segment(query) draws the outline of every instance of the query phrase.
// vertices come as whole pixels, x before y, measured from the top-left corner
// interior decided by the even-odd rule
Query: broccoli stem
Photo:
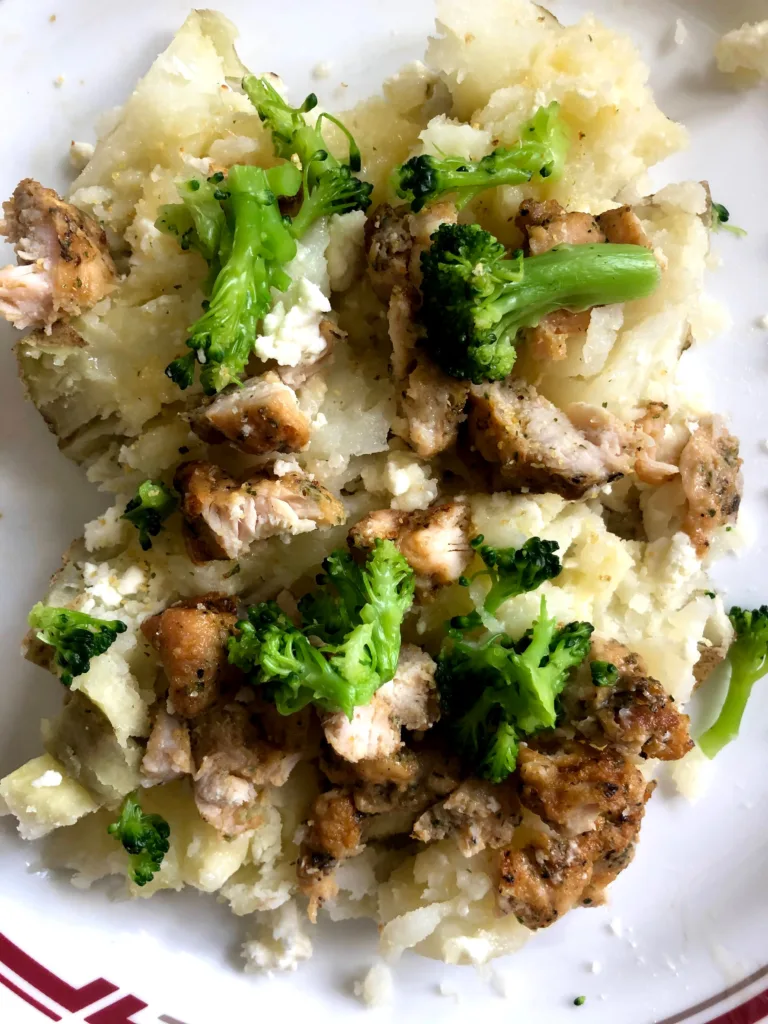
[[[754,684],[760,676],[737,676],[735,672],[731,680],[725,701],[717,718],[713,725],[699,737],[698,744],[704,754],[711,759],[738,735],[745,710]]]
[[[521,328],[536,326],[547,314],[563,308],[578,312],[597,306],[630,301],[648,296],[654,291],[660,280],[661,271],[653,254],[641,246],[606,244],[561,245],[545,253],[523,259],[523,279],[500,285],[497,296],[486,303],[477,315],[478,323],[489,328],[498,324],[498,330],[513,338]],[[519,266],[516,261],[502,261],[511,268]]]

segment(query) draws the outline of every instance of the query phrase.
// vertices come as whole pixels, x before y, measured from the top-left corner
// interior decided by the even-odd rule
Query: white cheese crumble
[[[412,454],[404,452],[390,452],[384,461],[363,467],[361,474],[365,488],[369,493],[384,493],[388,492],[392,494],[391,507],[405,511],[426,508],[437,496],[438,486],[437,481],[431,477],[429,466],[423,464]]]
[[[53,770],[47,770],[38,778],[30,783],[33,788],[48,788],[60,786],[64,777],[60,772]]]
[[[301,918],[294,900],[289,900],[275,910],[265,911],[261,914],[255,937],[246,941],[242,948],[242,955],[245,960],[245,971],[252,972],[275,970],[284,971],[295,970],[300,962],[311,957],[312,953],[311,941],[304,931]]]
[[[281,365],[295,366],[302,362],[311,362],[320,356],[326,348],[326,343],[319,330],[322,314],[331,310],[330,302],[317,285],[305,278],[301,278],[290,287],[294,294],[294,304],[288,305],[288,301],[278,300],[263,322],[263,334],[256,339],[255,348],[257,354],[262,360],[274,359]]]
[[[361,982],[354,982],[354,993],[370,1008],[385,1006],[391,1003],[393,995],[393,979],[391,970],[383,963],[377,963],[371,967]]]
[[[93,144],[82,142],[72,141],[70,145],[69,155],[70,163],[77,171],[81,171],[87,164],[93,155],[95,148]]]

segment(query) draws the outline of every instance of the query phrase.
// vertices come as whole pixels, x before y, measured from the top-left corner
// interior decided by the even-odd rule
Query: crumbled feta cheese
[[[590,965],[590,971],[595,974],[601,973],[602,969],[602,965],[600,961],[593,961]]]
[[[469,160],[479,160],[492,150],[492,136],[489,131],[449,118],[443,113],[430,120],[427,126],[419,135],[422,145],[422,152],[428,155],[437,156],[447,153]]]
[[[301,278],[290,287],[294,294],[294,304],[288,306],[288,300],[278,300],[263,322],[263,334],[256,339],[255,348],[257,354],[262,360],[274,359],[281,365],[295,366],[302,362],[312,361],[320,356],[326,348],[326,343],[319,330],[322,314],[331,310],[330,302],[317,285],[305,278]]]
[[[370,1008],[385,1006],[391,1003],[393,994],[393,981],[391,969],[383,963],[377,963],[371,967],[361,982],[354,982],[354,993]]]
[[[72,141],[70,145],[69,155],[70,163],[77,171],[81,171],[89,161],[93,155],[95,148],[93,144],[82,142]]]
[[[427,507],[437,496],[438,486],[437,481],[431,477],[430,469],[413,455],[405,452],[390,452],[384,461],[362,468],[363,484],[369,493],[390,492],[393,496],[390,507],[408,511]]]
[[[53,770],[47,770],[38,778],[31,782],[32,788],[45,788],[56,787],[62,784],[63,777],[60,772]]]
[[[294,457],[286,459],[277,459],[272,466],[272,471],[275,476],[281,477],[289,473],[303,473],[303,469]]]
[[[366,217],[364,211],[355,211],[345,214],[335,214],[330,218],[329,231],[329,242],[325,254],[327,262],[331,291],[344,291],[349,288],[362,264],[365,243],[364,236]]]
[[[289,900],[276,909],[262,912],[257,928],[256,936],[243,944],[242,955],[246,962],[245,967],[246,972],[255,972],[265,970],[278,970],[282,971],[295,970],[300,962],[312,956],[312,943],[304,931],[301,918],[294,900]]]
[[[144,570],[137,566],[131,566],[122,574],[115,573],[109,563],[96,564],[86,562],[83,566],[83,578],[85,585],[85,592],[90,598],[108,608],[115,608],[121,605],[124,596],[135,594],[145,583],[146,578]]]
[[[89,552],[93,552],[120,544],[127,533],[127,529],[135,529],[128,522],[122,519],[124,505],[117,504],[111,507],[102,515],[86,524],[84,530],[84,539],[86,548]]]
[[[677,45],[681,45],[685,43],[689,36],[689,33],[687,27],[681,18],[677,18],[675,25],[674,36],[674,41]]]
[[[741,71],[755,72],[761,78],[768,78],[768,20],[754,24],[745,23],[741,27],[726,34],[716,46],[715,54],[719,70],[726,73]]]

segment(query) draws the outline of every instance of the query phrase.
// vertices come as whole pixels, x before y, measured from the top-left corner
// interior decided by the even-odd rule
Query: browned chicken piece
[[[308,916],[312,923],[316,921],[318,911],[326,901],[333,899],[338,892],[338,888],[333,878],[333,872],[340,861],[357,855],[363,850],[361,822],[362,817],[357,810],[349,793],[336,788],[317,797],[313,805],[305,839],[302,844],[297,866],[299,890],[309,898]]]
[[[365,245],[368,261],[368,274],[375,292],[383,301],[387,301],[395,285],[402,284],[408,281],[413,243],[406,206],[395,209],[388,204],[380,204],[367,221],[365,228]]]
[[[350,762],[389,757],[403,746],[401,729],[425,731],[439,719],[439,705],[434,677],[436,665],[430,656],[415,645],[405,643],[401,648],[398,664],[393,679],[381,686],[368,704],[356,706],[351,720],[342,712],[322,714],[321,718],[326,740],[339,756]]]
[[[266,740],[284,752],[301,754],[301,760],[312,760],[318,756],[322,740],[322,730],[314,707],[310,705],[298,712],[288,715],[280,714],[274,704],[262,698],[257,694],[248,705],[249,712]]]
[[[698,645],[699,658],[693,668],[693,674],[695,681],[694,690],[703,684],[720,664],[724,661],[728,651],[728,644],[717,645],[700,641]]]
[[[203,818],[224,835],[235,836],[258,826],[264,818],[260,798],[264,785],[281,786],[286,782],[292,770],[302,758],[301,751],[284,750],[265,740],[259,726],[246,705],[234,702],[215,705],[195,720],[192,730],[192,751],[195,765],[194,792],[197,809]]]
[[[590,742],[601,747],[609,742],[624,754],[663,760],[676,760],[681,758],[694,746],[689,733],[690,718],[678,710],[675,702],[659,681],[649,676],[642,658],[617,641],[593,637],[589,656],[566,687],[562,697],[565,720]],[[606,661],[615,665],[620,674],[616,685],[594,686],[589,666],[592,661]]]
[[[400,409],[407,428],[400,433],[421,458],[431,458],[456,444],[459,427],[466,417],[464,411],[469,390],[467,383],[448,376],[436,366],[425,352],[418,347],[419,331],[415,319],[419,296],[412,286],[398,285],[392,289],[388,313],[389,331],[393,349],[391,363],[393,376],[400,386]]]
[[[432,236],[442,224],[456,224],[458,215],[455,204],[448,201],[440,201],[430,205],[418,213],[410,215],[408,221],[413,243],[409,266],[411,282],[419,288],[422,279],[421,266],[421,254],[430,247]]]
[[[654,486],[661,485],[676,476],[679,472],[677,464],[681,450],[673,447],[665,439],[666,428],[669,422],[668,406],[664,403],[650,401],[643,416],[638,420],[636,425],[640,435],[641,442],[635,462],[634,470],[636,475],[641,482]]]
[[[281,381],[277,373],[270,371],[261,376],[253,378],[218,395],[212,401],[201,404],[191,415],[190,424],[195,433],[208,444],[219,444],[228,441],[247,454],[256,455],[298,452],[308,444],[310,435],[310,421],[299,407],[295,392]]]
[[[158,654],[169,685],[169,699],[175,713],[187,718],[195,717],[209,707],[218,697],[222,678],[229,668],[227,658],[227,640],[237,620],[236,603],[230,598],[213,592],[181,601],[144,621],[140,630]]]
[[[619,751],[610,747],[598,749],[582,742],[553,740],[520,745],[517,768],[521,804],[540,816],[549,827],[566,836],[575,836],[595,829],[602,817],[618,822],[643,805],[646,784],[640,771]]]
[[[534,256],[539,255],[561,244],[576,245],[605,242],[605,236],[597,221],[592,215],[581,212],[567,212],[556,202],[551,200],[543,202],[528,200],[522,203],[515,223],[526,235],[530,254]]]
[[[278,366],[276,370],[282,382],[294,391],[298,389],[317,373],[328,369],[333,360],[336,347],[347,339],[347,333],[331,320],[324,317],[319,324],[319,331],[325,342],[326,347],[323,352],[310,362],[299,363],[295,366]]]
[[[629,425],[604,408],[581,402],[567,404],[564,410],[572,425],[583,434],[588,441],[600,450],[607,462],[624,474],[632,469],[638,450],[642,447],[643,441],[639,436],[633,424]]]
[[[388,539],[394,542],[416,573],[418,588],[423,591],[454,582],[462,575],[474,556],[469,543],[472,526],[469,508],[464,502],[450,501],[427,509],[408,512],[392,509],[383,509],[369,513],[352,528],[349,535],[350,544],[365,550],[373,548],[377,539]]]
[[[651,250],[652,246],[644,230],[641,222],[630,206],[625,205],[616,209],[605,212],[597,217],[597,222],[608,243],[639,245]]]
[[[589,310],[577,313],[564,309],[551,312],[534,328],[529,329],[526,333],[526,342],[527,350],[533,358],[541,362],[564,360],[567,354],[567,342],[570,335],[585,333],[589,326],[591,314]]]
[[[463,856],[470,857],[486,848],[497,849],[510,843],[515,829],[522,817],[515,782],[511,779],[499,785],[473,778],[464,782],[444,800],[430,808],[416,821],[412,833],[413,837],[425,843],[436,842],[450,837],[455,839]]]
[[[517,847],[502,850],[499,857],[500,878],[497,902],[502,913],[513,913],[526,927],[537,929],[551,925],[577,904],[588,906],[602,903],[606,886],[631,862],[646,804],[656,784],[646,784],[638,769],[610,747],[601,751],[576,743],[554,746],[548,754],[544,744],[533,750],[521,745],[521,802],[544,816],[545,823],[563,835],[529,826],[524,836],[516,835]],[[572,834],[581,822],[591,822],[587,830]]]
[[[679,465],[683,489],[688,505],[682,528],[689,536],[700,557],[707,552],[713,535],[719,528],[736,520],[742,497],[741,461],[738,439],[728,432],[721,416],[704,417],[681,453]]]
[[[0,225],[0,230],[15,247],[18,265],[0,269],[0,313],[19,329],[30,326],[47,327],[66,315],[76,315],[95,304],[115,287],[116,272],[107,244],[106,235],[98,223],[33,179],[24,179],[17,186],[11,199],[3,204],[5,219]]]
[[[569,499],[577,499],[623,474],[628,467],[625,453],[616,454],[609,444],[598,446],[573,425],[565,413],[537,392],[533,386],[521,380],[509,379],[503,382],[475,385],[470,388],[469,430],[473,444],[487,461],[500,464],[499,482],[502,487],[515,490],[524,487],[536,492],[555,492]]]
[[[217,466],[206,462],[195,461],[183,464],[176,472],[174,484],[182,496],[181,509],[185,520],[186,536],[190,556],[197,564],[214,559],[234,559],[246,552],[254,542],[283,534],[294,535],[310,531],[319,527],[340,525],[346,519],[343,505],[325,487],[298,473],[290,473],[278,478],[266,472],[256,472],[239,483]]]
[[[162,707],[157,707],[152,728],[141,765],[142,775],[153,783],[166,783],[193,773],[194,769],[191,752],[189,729],[187,723],[171,715]]]

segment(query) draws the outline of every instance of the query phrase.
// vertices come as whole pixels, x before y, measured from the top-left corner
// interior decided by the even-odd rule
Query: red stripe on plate
[[[768,1018],[768,990],[765,990],[743,1004],[712,1020],[709,1024],[755,1024]]]
[[[127,995],[85,1018],[87,1024],[138,1024],[131,1019],[134,1013],[146,1008],[148,1004],[134,996]]]
[[[58,1014],[44,1006],[31,996],[25,992],[9,979],[0,974],[0,983],[37,1010],[45,1015],[50,1019],[54,1021],[59,1021],[62,1019]]]
[[[0,960],[12,971],[21,977],[37,990],[68,1011],[76,1012],[117,991],[118,987],[104,979],[100,978],[78,989],[65,982],[24,952],[0,932]]]

